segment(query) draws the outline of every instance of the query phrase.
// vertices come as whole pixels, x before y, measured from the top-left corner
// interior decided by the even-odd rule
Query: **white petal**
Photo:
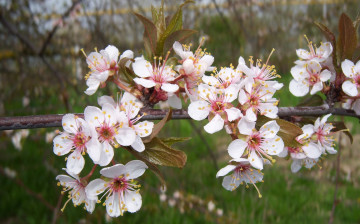
[[[88,153],[90,158],[91,158],[96,165],[98,161],[99,161],[101,153],[101,147],[102,147],[100,142],[99,142],[97,138],[91,138],[86,144],[87,153]]]
[[[96,179],[94,180],[93,180],[86,186],[85,191],[88,198],[93,199],[98,197],[96,196],[100,194],[107,188],[104,185],[107,183],[104,180],[100,179]]]
[[[125,201],[126,207],[128,212],[132,213],[136,212],[141,209],[142,203],[142,199],[140,194],[138,193],[140,192],[132,191],[126,191],[125,194]]]
[[[85,119],[88,123],[92,125],[97,126],[102,123],[103,123],[104,119],[104,117],[101,110],[99,108],[92,106],[87,106],[84,111],[84,115]]]
[[[238,99],[241,105],[243,105],[248,101],[248,97],[244,90],[242,89],[241,88],[239,94]]]
[[[252,151],[249,156],[248,158],[251,165],[255,168],[261,170],[263,169],[263,162],[256,153],[255,151]]]
[[[109,104],[110,103],[105,103],[102,108],[102,112],[104,117],[107,124],[113,126],[117,123],[118,119],[117,114],[118,113],[113,105]]]
[[[97,199],[93,200],[86,198],[85,203],[86,210],[90,213],[92,213],[94,211],[96,202],[97,202]]]
[[[322,71],[319,76],[321,81],[324,82],[328,81],[331,77],[332,75],[330,71],[326,69]]]
[[[115,107],[117,106],[113,98],[109,96],[104,95],[104,96],[99,97],[97,101],[99,105],[99,106],[103,107],[105,103],[111,104],[114,108]]]
[[[321,65],[317,62],[315,61],[311,61],[307,63],[308,67],[307,66],[307,71],[308,69],[311,73],[316,74],[320,73],[321,69]]]
[[[351,61],[347,59],[346,59],[341,63],[341,67],[343,72],[345,76],[349,78],[353,78],[354,74],[353,75],[352,68],[354,67],[354,63]]]
[[[212,65],[214,61],[214,57],[210,55],[205,55],[199,60],[198,64],[204,65],[201,67],[206,67],[202,69],[204,69]]]
[[[157,84],[152,80],[150,80],[142,78],[135,78],[132,80],[138,84],[146,88],[151,88],[155,86]]]
[[[172,93],[175,92],[179,89],[179,86],[175,84],[164,83],[161,85],[161,89],[166,92]]]
[[[216,175],[217,178],[221,176],[225,176],[226,175],[230,172],[234,170],[236,167],[235,165],[228,165],[218,171]]]
[[[229,109],[225,109],[225,110],[227,114],[228,121],[230,121],[230,122],[235,120],[241,117],[242,117],[241,111],[238,109],[234,107],[233,107]]]
[[[177,109],[181,109],[182,107],[182,103],[180,98],[175,94],[172,94],[174,95],[168,96],[168,100],[167,101],[170,107],[171,106],[173,108]]]
[[[250,108],[246,110],[246,114],[245,117],[248,121],[253,122],[257,120],[257,117],[253,110],[253,108]]]
[[[139,160],[133,160],[129,162],[125,165],[126,170],[127,174],[126,172],[127,179],[134,179],[140,176],[145,172],[148,167],[145,163]],[[128,174],[130,175],[127,175]]]
[[[65,131],[67,131],[69,133],[76,134],[78,131],[78,125],[76,121],[75,116],[74,114],[65,114],[62,119],[62,125]]]
[[[202,81],[207,84],[213,86],[215,86],[219,84],[218,78],[217,80],[216,78],[212,76],[206,76],[205,74],[202,78]]]
[[[188,113],[191,118],[195,120],[202,120],[206,118],[209,114],[209,104],[205,101],[195,101],[190,104],[188,108]]]
[[[240,158],[243,154],[245,150],[248,145],[246,142],[240,139],[234,139],[229,145],[227,149],[229,154],[232,158]]]
[[[101,82],[94,77],[92,76],[91,76],[87,79],[86,84],[88,87],[84,93],[88,95],[92,95],[96,92],[99,87]]]
[[[54,147],[53,145],[53,150],[54,154],[55,154],[59,156],[65,155],[65,154],[69,153],[72,148],[73,144],[72,140],[68,139],[68,135],[65,133],[62,134],[57,136],[56,136],[53,141]]]
[[[358,95],[358,91],[356,85],[356,84],[349,80],[345,81],[342,85],[342,90],[348,95],[353,97]]]
[[[114,151],[112,146],[107,142],[104,142],[100,145],[102,145],[101,151],[100,158],[98,162],[99,165],[102,166],[106,166],[110,163],[114,156]]]
[[[305,96],[309,91],[309,87],[307,83],[303,80],[297,81],[295,79],[290,81],[289,88],[290,92],[295,96],[300,97]]]
[[[238,128],[240,133],[244,135],[251,135],[253,132],[254,127],[255,129],[255,125],[256,123],[255,122],[251,122],[247,120],[243,117],[238,123]]]
[[[274,120],[266,123],[260,128],[259,132],[260,132],[262,137],[265,138],[274,138],[277,133],[280,129],[280,127]]]
[[[152,132],[154,125],[154,123],[152,122],[147,121],[144,121],[140,122],[135,125],[134,125],[137,136],[138,134],[141,137],[145,137],[149,136]]]
[[[125,174],[126,172],[126,167],[122,164],[116,164],[116,165],[109,167],[101,169],[100,172],[101,175],[110,178],[116,178],[120,176]]]
[[[297,49],[296,51],[296,55],[297,54],[299,58],[304,59],[306,60],[310,58],[310,56],[311,56],[309,52],[303,49]]]
[[[304,80],[304,79],[309,77],[309,75],[306,71],[306,67],[305,67],[302,65],[297,65],[293,67],[292,66],[290,73],[291,71],[291,74],[296,81],[299,81]]]
[[[304,125],[302,128],[303,134],[297,137],[297,139],[306,139],[311,137],[314,133],[314,126],[310,124],[306,124],[308,125]]]
[[[359,114],[360,116],[360,99],[359,99],[355,100],[355,101],[352,106],[352,108],[358,116]]]
[[[225,101],[227,102],[231,102],[235,100],[238,96],[238,92],[239,90],[236,85],[232,85],[228,86],[225,90]]]
[[[137,135],[135,140],[133,144],[131,144],[131,147],[135,150],[139,152],[143,152],[145,150],[145,146],[140,137]]]
[[[283,158],[287,156],[288,155],[288,151],[287,147],[284,147],[283,151],[278,154],[277,156]]]
[[[313,158],[315,159],[320,157],[321,155],[321,150],[318,145],[312,142],[308,143],[308,145],[304,145],[302,148],[304,152],[309,158]]]
[[[186,59],[183,63],[182,65],[186,75],[191,75],[194,71],[195,67],[194,69],[194,64],[193,60],[189,59]]]
[[[322,90],[323,88],[323,84],[320,80],[320,82],[317,82],[312,88],[310,92],[311,95],[313,95],[318,92]]]
[[[284,144],[283,139],[278,136],[273,137],[275,138],[269,139],[265,139],[263,143],[262,142],[261,147],[267,154],[272,155],[277,155],[282,152],[284,148]]]
[[[118,132],[119,133],[115,135],[115,138],[120,145],[125,146],[129,146],[134,143],[136,136],[135,130],[134,130],[131,128],[120,128],[117,130]]]
[[[109,57],[110,61],[110,63],[113,61],[117,62],[118,57],[119,55],[119,51],[116,47],[112,45],[108,45],[105,49],[105,50],[107,53]]]
[[[328,114],[326,115],[322,118],[320,123],[324,125],[327,121],[328,119],[332,114]]]
[[[278,108],[278,107],[273,104],[275,103],[261,103],[259,106],[260,113],[267,117],[272,118],[277,118]]]
[[[126,58],[133,59],[134,57],[134,52],[130,50],[127,50],[123,52],[120,57],[120,60],[124,58]]]
[[[219,131],[223,128],[224,124],[224,120],[222,119],[220,115],[216,114],[214,118],[206,125],[204,127],[205,131],[211,134],[212,134]]]
[[[182,46],[181,43],[180,43],[177,41],[175,41],[173,45],[173,48],[174,52],[178,55],[183,59],[186,59],[182,57],[183,55],[183,53],[184,51]]]
[[[336,154],[337,152],[338,151],[333,148],[335,147],[331,147],[325,146],[326,151],[330,154]]]
[[[74,152],[70,154],[67,160],[67,162],[66,166],[69,171],[73,173],[78,174],[82,171],[83,167],[84,167],[85,161],[80,151],[76,150]]]
[[[143,78],[149,77],[153,75],[152,65],[147,61],[145,59],[139,58],[140,59],[136,59],[134,63],[132,64],[133,68],[135,74],[140,77]]]
[[[121,203],[120,205],[120,199],[121,197],[118,192],[115,192],[105,201],[106,205],[106,210],[109,216],[112,217],[118,217],[124,212],[122,208],[123,208]]]
[[[242,181],[239,180],[235,178],[233,178],[233,175],[227,175],[229,176],[225,176],[223,180],[222,185],[226,190],[232,191],[236,189],[240,184]]]

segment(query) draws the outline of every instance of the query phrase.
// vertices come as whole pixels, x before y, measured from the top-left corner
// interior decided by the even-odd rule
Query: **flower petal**
[[[102,112],[99,108],[92,106],[87,106],[84,111],[84,116],[86,121],[90,124],[96,127],[97,126],[104,122],[104,116]]]
[[[129,146],[134,143],[136,136],[135,130],[131,128],[120,128],[117,130],[118,132],[115,136],[115,138],[120,145],[125,146]]]
[[[161,89],[166,92],[172,93],[176,92],[179,88],[179,86],[175,84],[165,83],[164,82],[161,86]]]
[[[209,104],[205,101],[195,101],[190,104],[188,108],[188,113],[191,118],[195,120],[202,120],[206,118],[209,114]]]
[[[298,81],[297,81],[294,79],[290,81],[289,88],[290,92],[295,96],[300,97],[305,96],[309,91],[309,86],[304,80]]]
[[[226,175],[230,172],[234,170],[236,167],[235,165],[228,165],[224,167],[219,170],[216,175],[217,178],[221,176],[225,176]]]
[[[114,156],[114,151],[112,146],[107,142],[104,142],[100,145],[102,145],[101,151],[100,158],[98,162],[99,165],[102,166],[106,166],[110,163]]]
[[[125,174],[126,172],[126,167],[122,164],[116,164],[116,165],[109,167],[104,168],[100,170],[100,174],[103,176],[110,178],[116,178],[120,176]]]
[[[255,126],[256,122],[251,122],[246,119],[243,117],[238,123],[237,127],[238,127],[240,133],[244,135],[251,135],[253,133],[253,129],[255,129]]]
[[[137,135],[139,135],[141,137],[145,137],[149,136],[152,132],[154,125],[154,123],[152,122],[147,121],[144,121],[140,122],[135,125],[134,126]]]
[[[302,148],[304,152],[307,156],[307,157],[315,159],[319,158],[321,155],[321,150],[318,145],[312,142],[308,143],[308,144],[303,146]]]
[[[228,121],[230,121],[230,122],[235,120],[241,117],[242,117],[241,111],[238,109],[234,107],[233,107],[229,109],[225,109],[225,110],[227,114]]]
[[[223,128],[224,124],[224,121],[219,114],[216,114],[215,116],[208,124],[204,126],[204,130],[209,133],[212,134],[219,131]]]
[[[145,146],[141,139],[137,134],[136,137],[136,138],[133,144],[131,144],[131,147],[135,150],[139,152],[143,152],[145,150]]]
[[[258,155],[257,155],[255,151],[252,151],[249,156],[248,158],[251,165],[255,168],[261,170],[263,169],[263,162],[261,158],[260,159]]]
[[[266,123],[260,128],[259,132],[260,132],[262,137],[265,138],[274,138],[280,129],[280,126],[275,122],[277,121],[273,120]]]
[[[151,88],[155,86],[157,84],[152,80],[150,80],[142,78],[134,78],[133,81],[142,86],[146,88]]]
[[[223,180],[222,185],[226,190],[232,191],[236,189],[240,184],[242,181],[240,179],[234,178],[236,176],[230,175],[226,176],[225,176]]]
[[[76,134],[78,131],[78,125],[76,121],[75,115],[73,114],[65,114],[62,119],[62,125],[64,130],[69,133]]]
[[[85,161],[80,151],[76,150],[74,152],[70,154],[67,160],[67,162],[66,166],[69,171],[75,174],[79,174],[82,170],[84,167]]]
[[[125,193],[124,197],[126,206],[128,212],[132,213],[136,212],[141,209],[142,203],[142,198],[139,192],[134,191],[130,191],[128,189]]]
[[[353,97],[358,95],[358,91],[356,85],[356,84],[349,80],[345,81],[342,85],[342,90],[348,95]]]
[[[283,139],[278,136],[273,137],[275,138],[269,139],[265,139],[265,140],[261,145],[260,147],[268,154],[271,155],[277,155],[282,152],[284,148],[284,144]]]
[[[145,163],[139,160],[133,160],[129,162],[125,165],[126,170],[127,174],[126,172],[127,179],[134,179],[140,176],[145,172],[148,167]]]
[[[112,97],[104,95],[104,96],[99,97],[97,101],[99,105],[99,106],[103,107],[106,103],[110,104],[114,107],[118,106],[117,105]]]
[[[313,95],[318,92],[322,90],[323,88],[323,84],[321,81],[316,83],[315,84],[312,88],[310,92],[311,95]]]
[[[92,159],[95,164],[97,164],[100,159],[101,153],[101,147],[102,147],[100,142],[99,142],[97,138],[91,138],[86,144],[87,153],[88,153],[90,158]]]
[[[354,67],[354,63],[351,61],[347,59],[346,59],[341,63],[341,67],[343,72],[345,76],[349,78],[353,78],[354,75],[352,69]]]
[[[105,184],[107,183],[103,180],[98,178],[98,179],[93,180],[86,186],[85,191],[88,198],[91,199],[97,198],[97,195],[101,194],[106,189]]]
[[[246,142],[240,139],[234,139],[229,145],[227,149],[229,154],[232,158],[240,158],[243,154],[245,150],[248,145]]]
[[[68,134],[64,133],[63,134],[56,136],[53,141],[54,147],[53,145],[53,150],[54,154],[58,155],[59,156],[65,155],[65,154],[69,153],[72,148],[73,144],[72,140],[68,139]]]
[[[296,173],[300,170],[302,166],[301,161],[303,160],[294,159],[291,165],[291,169],[292,173]]]
[[[152,66],[149,62],[142,58],[137,58],[133,64],[132,65],[133,69],[135,74],[140,77],[143,78],[149,77],[153,75],[153,71]]]

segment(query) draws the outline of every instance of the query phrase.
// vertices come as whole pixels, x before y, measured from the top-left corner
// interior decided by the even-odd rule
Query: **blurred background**
[[[105,208],[99,205],[91,216],[82,207],[74,208],[69,204],[63,213],[58,211],[66,201],[60,194],[61,189],[57,187],[55,177],[64,173],[61,168],[65,166],[64,157],[56,157],[52,151],[52,141],[55,129],[45,129],[9,131],[0,131],[0,223],[290,223],[323,223],[329,221],[334,201],[336,156],[329,156],[311,171],[303,169],[298,174],[291,174],[289,161],[278,159],[276,165],[265,169],[264,183],[257,184],[264,198],[258,199],[256,189],[240,186],[235,192],[229,192],[222,188],[220,179],[215,178],[216,172],[230,160],[225,149],[232,139],[222,133],[211,136],[204,133],[202,126],[207,122],[170,121],[160,135],[164,137],[177,136],[187,137],[191,136],[192,140],[177,144],[176,148],[183,150],[188,156],[188,162],[184,169],[161,167],[168,185],[165,192],[160,192],[160,181],[149,171],[141,178],[143,205],[140,212],[115,219],[107,218]],[[88,70],[85,59],[80,50],[90,53],[96,47],[101,50],[110,44],[117,46],[122,52],[128,49],[134,50],[136,56],[141,55],[143,26],[132,13],[134,11],[151,18],[151,5],[160,6],[161,1],[119,0],[0,0],[0,116],[34,115],[38,114],[81,113],[87,105],[96,105],[97,96],[116,94],[116,87],[109,85],[92,96],[87,96],[83,92],[86,88],[84,77]],[[275,51],[269,62],[275,66],[285,85],[278,95],[280,106],[296,105],[299,99],[290,96],[287,85],[290,79],[290,69],[297,58],[295,49],[308,47],[304,34],[316,44],[326,40],[313,23],[317,21],[326,25],[337,34],[337,22],[342,12],[354,19],[360,14],[360,4],[357,0],[199,0],[183,9],[184,28],[197,30],[191,41],[195,49],[201,37],[206,39],[204,46],[215,58],[215,66],[227,66],[231,63],[235,66],[240,55],[246,58],[252,56],[266,60],[273,47]],[[350,145],[347,137],[339,137],[342,149],[339,185],[333,223],[360,223],[359,157],[360,129],[356,120],[347,119],[347,123],[354,136],[354,144]],[[182,1],[165,0],[165,12],[171,16]],[[117,160],[126,162],[133,159],[126,151],[116,153]]]

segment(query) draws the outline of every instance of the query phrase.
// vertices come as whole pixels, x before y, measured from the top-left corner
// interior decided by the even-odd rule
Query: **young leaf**
[[[171,137],[169,138],[161,138],[161,141],[166,144],[170,146],[174,144],[175,143],[180,142],[187,141],[191,139],[191,137]]]
[[[151,142],[154,137],[158,135],[158,134],[165,124],[165,123],[171,119],[172,112],[171,108],[166,115],[161,121],[154,125],[154,127],[152,131],[151,135],[147,136],[149,137],[143,138],[143,142],[146,143],[147,143]]]
[[[351,60],[355,49],[357,46],[357,40],[356,31],[354,25],[352,21],[347,15],[343,13],[340,18],[339,23],[339,46],[338,44],[340,54],[341,62],[345,59],[349,59]]]
[[[165,41],[169,35],[170,35],[174,32],[181,29],[182,27],[182,7],[183,7],[187,4],[192,3],[194,2],[190,0],[186,0],[185,2],[178,7],[178,9],[171,19],[164,32],[162,32],[159,36],[159,37],[156,50],[156,55],[160,56],[163,54],[164,46]]]
[[[352,145],[353,141],[353,137],[349,130],[346,126],[344,122],[333,122],[335,121],[331,122],[331,123],[335,128],[332,129],[331,132],[337,132],[341,131],[342,132],[347,136],[348,136],[351,143]]]
[[[157,42],[157,31],[156,27],[150,20],[143,16],[137,13],[134,13],[137,18],[143,23],[144,27],[144,42],[146,50],[149,55],[147,56],[151,57],[155,53]]]
[[[123,147],[132,154],[138,159],[144,162],[149,168],[158,178],[161,182],[162,187],[163,189],[166,188],[166,183],[163,175],[156,165],[155,165],[152,163],[145,157],[140,153],[134,150],[130,147]]]
[[[192,35],[198,31],[187,29],[183,29],[174,32],[167,37],[164,43],[163,50],[164,48],[163,53],[164,55],[169,51],[171,50],[173,45],[175,41],[177,41],[181,43],[183,42]]]
[[[154,137],[151,142],[145,143],[145,149],[143,152],[139,153],[150,162],[154,164],[160,165],[163,166],[168,166],[181,168],[185,165],[187,158],[186,154],[182,151],[174,149],[175,148],[170,147],[170,145],[166,144],[158,138]]]
[[[304,134],[303,133],[302,129],[298,126],[292,123],[282,119],[271,119],[264,116],[260,116],[259,118],[258,116],[258,120],[256,123],[257,128],[259,128],[268,121],[275,120],[278,125],[280,126],[280,131],[276,134],[279,136],[283,139],[285,146],[292,147],[299,147],[302,145],[296,141],[296,137],[302,134]]]

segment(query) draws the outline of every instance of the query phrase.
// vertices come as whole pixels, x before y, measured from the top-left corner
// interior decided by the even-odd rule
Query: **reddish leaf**
[[[339,38],[338,45],[340,54],[341,62],[345,59],[350,59],[351,61],[354,52],[357,46],[357,40],[356,31],[354,25],[352,21],[347,15],[343,13],[340,18],[339,23]]]
[[[160,131],[164,126],[166,122],[170,120],[172,115],[172,110],[170,109],[166,115],[161,121],[154,125],[154,127],[152,131],[151,135],[145,138],[143,138],[143,142],[146,143],[147,143],[151,142],[153,138],[157,136]]]
[[[143,16],[137,13],[134,13],[141,22],[143,23],[144,27],[144,41],[145,47],[147,51],[149,57],[151,57],[152,54],[156,54],[155,53],[157,42],[157,30],[155,25],[150,20]]]

